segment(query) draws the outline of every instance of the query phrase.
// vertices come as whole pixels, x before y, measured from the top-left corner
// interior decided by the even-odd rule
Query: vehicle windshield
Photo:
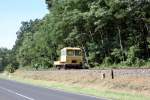
[[[67,56],[81,56],[81,50],[67,50]]]
[[[74,51],[72,50],[67,50],[67,56],[74,56]]]
[[[75,50],[75,56],[81,56],[81,50]]]

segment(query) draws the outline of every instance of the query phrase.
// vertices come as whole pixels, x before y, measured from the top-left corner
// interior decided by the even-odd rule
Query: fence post
[[[111,78],[114,79],[114,72],[112,68],[111,71]]]
[[[105,79],[105,73],[101,73],[101,79]]]

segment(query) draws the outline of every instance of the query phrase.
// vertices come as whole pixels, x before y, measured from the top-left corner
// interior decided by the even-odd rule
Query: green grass
[[[150,97],[147,97],[140,94],[127,93],[123,92],[117,92],[109,90],[104,89],[98,90],[90,88],[85,88],[75,85],[69,85],[61,83],[53,82],[45,81],[41,80],[25,79],[21,77],[15,77],[13,76],[9,77],[5,75],[2,75],[1,73],[0,78],[14,80],[19,82],[33,85],[47,88],[59,89],[65,91],[74,93],[85,94],[91,95],[99,97],[107,98],[115,100],[150,100]]]

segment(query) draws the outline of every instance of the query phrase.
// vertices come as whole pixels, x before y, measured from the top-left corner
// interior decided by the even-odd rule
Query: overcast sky
[[[15,43],[16,37],[16,32],[18,31],[22,21],[29,21],[31,19],[41,18],[47,13],[48,13],[47,7],[45,3],[45,0],[0,0],[0,47],[6,47],[10,49],[12,48]]]

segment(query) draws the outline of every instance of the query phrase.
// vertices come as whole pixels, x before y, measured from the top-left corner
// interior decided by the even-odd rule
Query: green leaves
[[[20,65],[25,66],[31,66],[31,64],[33,68],[48,68],[52,66],[53,61],[59,57],[60,50],[64,47],[70,46],[75,47],[79,47],[83,49],[83,54],[86,61],[90,63],[99,65],[105,62],[109,65],[116,63],[120,63],[124,62],[129,65],[135,64],[136,61],[142,61],[142,59],[146,60],[150,57],[149,55],[148,40],[148,35],[150,31],[150,11],[149,13],[150,6],[150,2],[144,0],[140,1],[134,0],[127,0],[129,1],[123,0],[46,0],[46,3],[50,12],[50,13],[46,15],[43,19],[30,20],[29,22],[22,22],[22,25],[17,33],[17,38],[16,43],[13,49],[13,55],[17,61]],[[128,64],[125,62],[130,62]],[[136,46],[136,48],[132,47]]]

